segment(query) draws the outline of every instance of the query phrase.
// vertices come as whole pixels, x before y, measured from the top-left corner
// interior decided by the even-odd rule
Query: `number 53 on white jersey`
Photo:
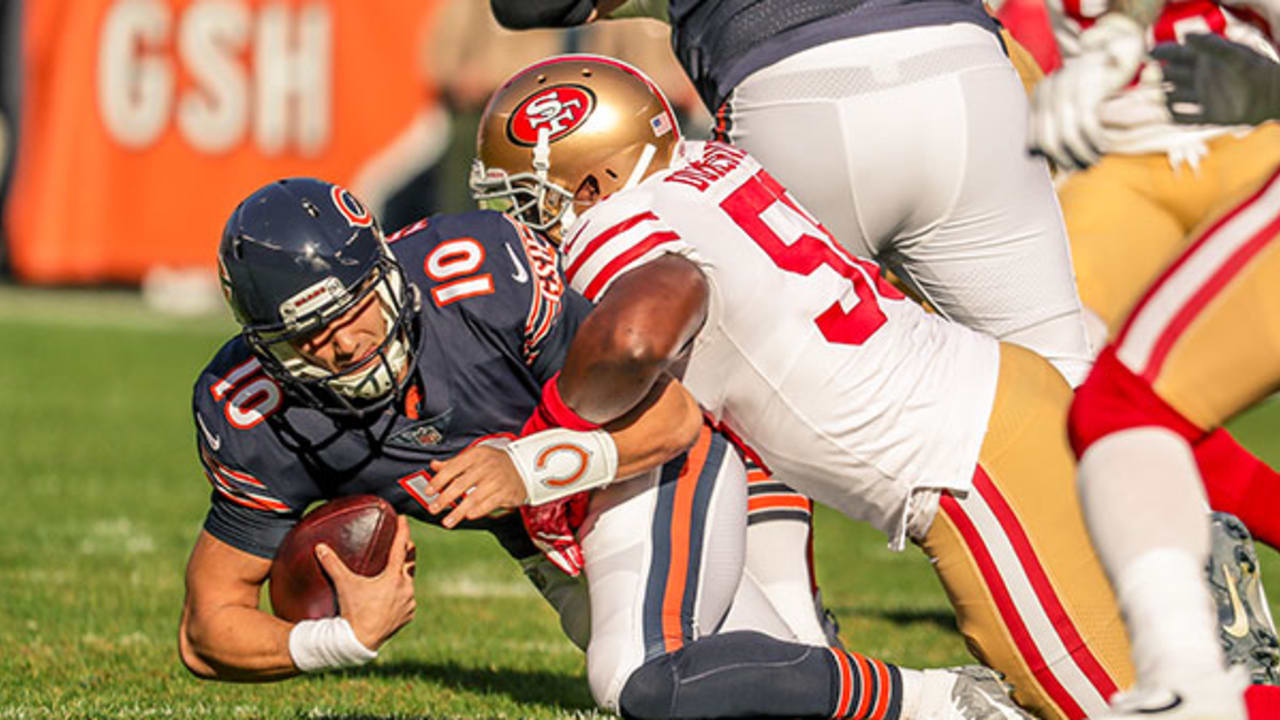
[[[706,410],[755,452],[777,478],[855,518],[871,522],[900,546],[907,500],[913,487],[968,489],[991,410],[999,361],[996,341],[926,313],[880,277],[875,263],[851,256],[748,154],[731,146],[713,142],[682,144],[671,167],[601,202],[582,215],[563,244],[565,273],[571,285],[595,302],[619,275],[667,253],[678,253],[701,265],[713,289],[708,322],[695,340],[684,382]]]

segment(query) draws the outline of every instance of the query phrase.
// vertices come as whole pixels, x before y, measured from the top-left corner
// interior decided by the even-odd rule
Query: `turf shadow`
[[[596,708],[589,691],[585,677],[581,675],[539,671],[470,667],[451,662],[406,661],[381,664],[363,668],[347,670],[346,674],[356,677],[363,675],[425,681],[444,687],[482,694],[503,695],[515,702],[544,705],[561,709],[567,714],[577,711],[590,711]],[[307,714],[308,720],[387,720],[390,716],[370,714],[339,714],[318,716]],[[414,720],[431,720],[436,717],[428,714]],[[409,720],[402,714],[395,714],[395,720]]]
[[[931,624],[942,630],[953,633],[958,632],[954,611],[947,609],[909,609],[905,608],[893,609],[888,609],[845,606],[828,607],[839,618],[856,616],[881,619],[896,624],[904,625],[921,624]]]

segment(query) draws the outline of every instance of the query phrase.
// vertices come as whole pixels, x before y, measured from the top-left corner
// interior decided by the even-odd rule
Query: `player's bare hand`
[[[509,455],[501,449],[481,444],[467,449],[458,455],[445,461],[434,461],[430,464],[433,475],[430,484],[437,497],[427,506],[430,512],[437,514],[453,506],[441,522],[444,527],[452,528],[464,519],[479,519],[498,510],[516,508],[524,503],[527,495],[524,483]]]
[[[317,559],[335,585],[341,616],[349,622],[358,640],[371,650],[376,650],[399,630],[413,619],[416,609],[413,576],[415,566],[414,549],[406,516],[400,516],[385,569],[380,574],[370,577],[360,575],[350,570],[333,550],[324,544],[318,544],[315,551]]]

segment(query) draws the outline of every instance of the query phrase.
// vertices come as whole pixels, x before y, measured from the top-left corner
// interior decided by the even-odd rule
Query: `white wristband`
[[[359,641],[347,620],[341,616],[323,619],[302,621],[295,624],[289,635],[289,652],[296,667],[305,672],[362,665],[377,657],[377,652],[366,647]]]
[[[562,428],[551,428],[512,441],[502,447],[510,455],[525,484],[529,505],[539,505],[572,495],[577,492],[607,485],[615,479],[618,463],[617,448],[610,435],[605,430],[577,431]]]

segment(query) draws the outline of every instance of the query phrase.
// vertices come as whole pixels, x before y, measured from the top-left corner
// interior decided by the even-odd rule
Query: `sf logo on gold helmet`
[[[511,114],[507,130],[511,140],[520,145],[533,147],[538,143],[539,134],[545,130],[548,134],[547,141],[551,142],[565,136],[583,124],[594,109],[596,102],[594,93],[584,86],[575,84],[563,84],[544,89],[526,98]]]

